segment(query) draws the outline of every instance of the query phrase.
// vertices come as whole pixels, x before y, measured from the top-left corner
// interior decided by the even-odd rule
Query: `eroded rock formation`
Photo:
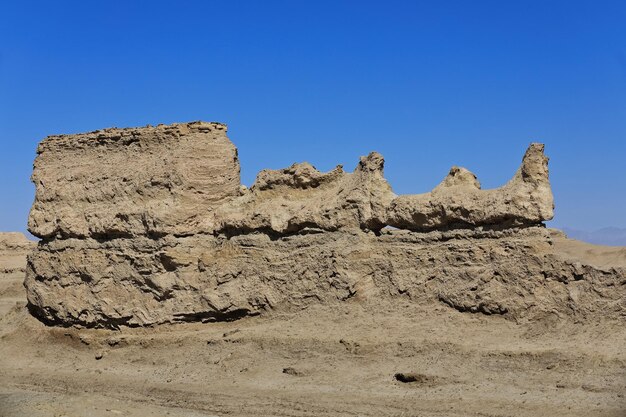
[[[473,173],[455,166],[439,187],[427,194],[396,197],[383,175],[384,159],[376,152],[362,158],[351,174],[340,167],[323,174],[306,162],[278,171],[263,170],[250,190],[240,185],[237,152],[220,123],[194,123],[132,129],[110,129],[79,135],[49,137],[40,144],[32,178],[37,190],[29,222],[30,231],[43,239],[29,259],[26,283],[30,311],[46,323],[97,327],[138,326],[189,320],[229,320],[274,309],[302,308],[311,303],[362,302],[370,306],[403,298],[418,303],[443,303],[462,311],[501,314],[516,319],[551,313],[585,316],[599,314],[624,315],[623,269],[594,267],[563,256],[553,248],[562,236],[543,227],[543,221],[552,218],[553,203],[543,145],[531,144],[514,179],[498,190],[482,190]]]
[[[374,152],[366,157],[362,157],[353,173],[345,173],[341,166],[327,173],[321,173],[308,163],[295,164],[286,169],[276,171],[266,170],[260,173],[251,189],[239,198],[233,199],[216,210],[213,217],[214,231],[237,234],[261,231],[276,234],[294,233],[309,228],[321,229],[325,231],[348,230],[379,230],[386,226],[387,208],[395,196],[383,175],[384,158],[379,154]]]
[[[27,239],[23,234],[15,232],[0,232],[0,317],[15,307],[16,303],[24,298],[24,289],[23,284],[27,261],[27,255],[35,248],[36,243]]]
[[[239,165],[236,148],[226,136],[226,126],[220,123],[193,123],[131,129],[110,129],[75,135],[50,136],[38,146],[32,179],[36,187],[36,195],[30,214],[28,225],[32,234],[43,239],[74,238],[112,239],[117,237],[180,235],[196,234],[206,229],[207,212],[240,193]]]
[[[26,238],[22,233],[14,232],[0,232],[0,275],[5,276],[13,274],[24,274],[26,267],[26,256],[32,251],[36,245],[36,243]]]
[[[548,176],[548,159],[544,154],[544,145],[532,143],[526,152],[520,168],[510,182],[501,188],[493,190],[481,190],[476,176],[464,168],[453,167],[448,175],[431,193],[400,196],[393,201],[388,211],[387,223],[392,226],[419,231],[482,226],[514,227],[540,224],[553,218],[554,203]]]

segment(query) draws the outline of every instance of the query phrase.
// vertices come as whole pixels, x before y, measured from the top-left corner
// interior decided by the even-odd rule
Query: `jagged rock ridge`
[[[26,283],[30,312],[48,323],[97,327],[140,326],[168,322],[202,320],[230,320],[274,309],[302,308],[311,303],[360,302],[371,306],[404,297],[418,303],[441,302],[462,311],[501,314],[516,320],[553,312],[587,317],[598,313],[624,315],[623,289],[611,292],[625,275],[622,268],[603,269],[574,262],[553,250],[560,235],[545,229],[542,222],[553,217],[553,202],[543,145],[531,144],[514,179],[498,190],[482,190],[474,174],[456,166],[438,187],[428,194],[396,196],[383,176],[384,158],[375,152],[362,158],[351,174],[340,167],[324,174],[305,162],[277,171],[263,170],[250,190],[240,185],[237,150],[227,138],[225,124],[200,122],[133,129],[110,129],[79,135],[49,137],[40,144],[32,178],[37,190],[29,222],[30,231],[43,239],[29,259]],[[574,286],[581,295],[571,296]]]
[[[532,143],[525,154],[520,168],[511,181],[501,188],[493,190],[481,190],[476,176],[464,168],[453,167],[447,177],[431,193],[401,196],[395,199],[388,211],[387,223],[393,226],[421,231],[448,228],[471,227],[483,225],[496,225],[502,227],[509,227],[539,224],[553,218],[554,203],[548,176],[548,159],[544,154],[544,144]]]

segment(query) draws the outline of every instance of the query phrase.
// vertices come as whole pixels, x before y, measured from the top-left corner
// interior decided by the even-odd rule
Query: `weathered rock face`
[[[272,234],[295,233],[307,228],[315,228],[327,231],[362,229],[381,230],[386,224],[386,209],[395,196],[383,175],[384,160],[380,154],[373,153],[362,158],[353,173],[344,173],[341,166],[328,173],[321,173],[308,163],[296,164],[286,169],[275,171],[265,170],[260,173],[255,183],[243,197],[232,200],[216,210],[214,222],[216,231],[231,234],[237,234],[261,231]]]
[[[0,274],[12,274],[17,273],[24,274],[26,267],[26,256],[35,248],[36,243],[26,238],[22,233],[14,232],[0,232]]]
[[[463,168],[453,167],[445,180],[431,192],[425,194],[400,196],[393,201],[389,209],[387,223],[392,226],[419,231],[482,226],[508,227],[534,225],[553,218],[554,203],[548,176],[548,160],[544,153],[544,145],[535,143],[530,145],[523,159],[521,167],[510,182],[501,188],[493,190],[481,190],[475,175]]]
[[[396,197],[383,176],[383,157],[376,153],[363,157],[352,174],[339,167],[325,174],[304,162],[279,171],[262,171],[250,190],[240,186],[236,149],[226,137],[224,124],[195,123],[137,129],[111,129],[90,134],[47,138],[39,147],[33,177],[37,190],[29,224],[32,232],[43,239],[29,258],[26,285],[30,311],[46,323],[98,327],[139,326],[191,320],[229,320],[270,310],[300,308],[312,303],[360,302],[373,306],[403,298],[420,303],[444,303],[459,310],[504,315],[515,320],[553,312],[585,317],[599,313],[624,316],[624,269],[592,266],[561,256],[553,244],[561,236],[543,228],[542,222],[552,217],[553,206],[543,145],[532,144],[515,178],[501,189],[482,191],[474,174],[462,168],[453,168],[441,185],[428,194]],[[407,230],[384,229],[388,225]]]
[[[35,247],[37,243],[27,239],[22,233],[12,232],[0,232],[0,316],[11,310],[19,300],[23,300],[24,292],[23,282],[27,263],[27,256]]]
[[[229,198],[239,195],[240,189],[239,164],[236,149],[226,136],[226,126],[220,123],[193,123],[131,129],[106,129],[85,134],[53,136],[47,138],[38,146],[32,179],[36,187],[36,194],[29,218],[29,229],[32,234],[44,239],[71,237],[105,239],[146,235],[150,236],[195,234],[206,228],[207,213]]]
[[[534,227],[501,231],[464,230],[444,232],[418,233],[406,231],[385,231],[381,234],[342,231],[294,235],[278,239],[259,233],[228,238],[203,235],[155,240],[146,238],[111,240],[103,243],[90,239],[81,242],[74,239],[52,241],[30,258],[29,300],[35,313],[49,323],[115,327],[121,325],[140,326],[166,322],[205,320],[229,320],[278,308],[283,310],[303,308],[313,303],[361,302],[374,306],[398,301],[398,297],[421,304],[442,302],[461,311],[500,314],[513,319],[529,319],[547,314],[576,315],[580,318],[601,314],[616,317],[626,313],[626,300],[623,282],[626,270],[618,268],[598,268],[561,256],[553,244],[561,237],[547,229]]]

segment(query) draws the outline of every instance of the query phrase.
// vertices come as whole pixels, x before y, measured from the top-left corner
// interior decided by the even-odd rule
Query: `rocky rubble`
[[[466,169],[454,167],[441,185],[428,194],[396,196],[383,176],[384,160],[377,152],[362,158],[351,174],[340,167],[324,174],[305,162],[277,171],[261,171],[251,189],[240,186],[237,150],[227,138],[224,124],[198,122],[132,129],[108,129],[87,134],[49,137],[40,144],[32,178],[37,190],[29,222],[30,231],[43,239],[29,258],[26,285],[30,312],[49,324],[100,327],[139,326],[182,321],[232,320],[276,309],[301,309],[312,303],[358,302],[370,307],[393,302],[400,297],[415,303],[442,303],[460,311],[500,315],[519,321],[549,314],[570,315],[582,318],[604,315],[625,316],[624,268],[591,266],[561,254],[556,248],[564,236],[543,226],[543,221],[553,218],[553,203],[543,145],[531,144],[519,170],[509,183],[497,190],[481,190],[477,178]]]

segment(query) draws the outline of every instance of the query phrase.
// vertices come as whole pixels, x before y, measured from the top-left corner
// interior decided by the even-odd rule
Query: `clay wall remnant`
[[[305,162],[284,169],[261,171],[250,190],[240,184],[237,150],[227,137],[225,124],[198,122],[175,125],[125,129],[107,129],[85,134],[50,136],[39,145],[32,178],[37,190],[29,220],[29,231],[42,239],[28,258],[26,285],[30,312],[48,324],[100,327],[141,326],[180,321],[232,320],[277,308],[303,308],[312,303],[354,302],[383,303],[402,295],[414,302],[441,302],[458,310],[503,315],[516,319],[547,310],[567,310],[564,284],[586,274],[589,289],[610,284],[624,272],[607,272],[561,259],[550,250],[554,233],[542,227],[553,215],[553,200],[548,177],[548,163],[542,144],[531,144],[511,182],[496,190],[481,190],[477,178],[465,168],[454,167],[441,184],[428,194],[396,196],[384,177],[384,159],[376,151],[362,158],[351,173],[340,167],[324,174]],[[589,290],[586,307],[578,307],[579,314],[590,313],[605,305],[619,315],[626,308]]]

